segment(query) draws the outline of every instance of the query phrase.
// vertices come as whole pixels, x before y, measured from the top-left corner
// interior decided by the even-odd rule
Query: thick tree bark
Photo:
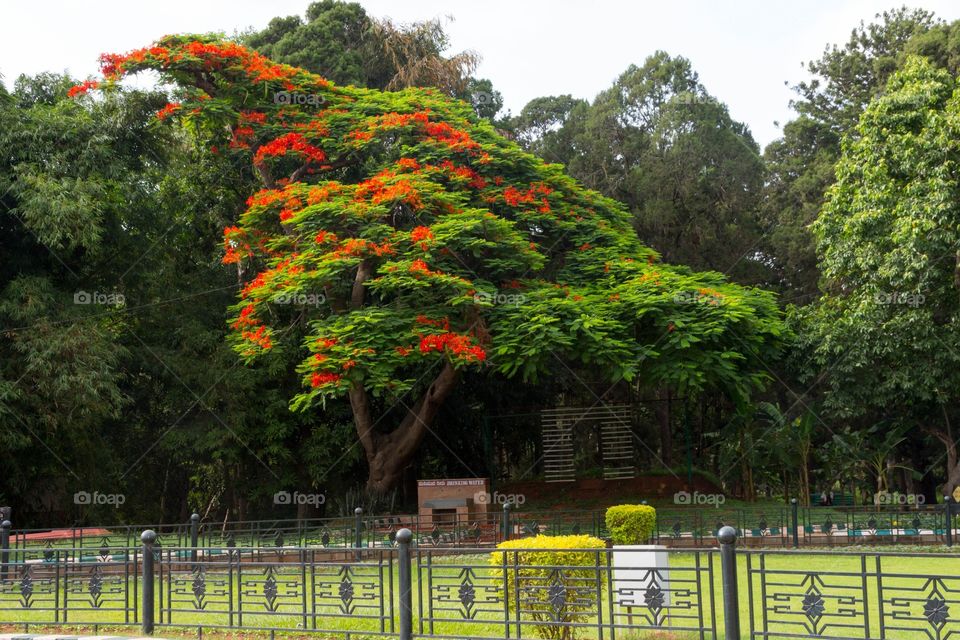
[[[958,458],[957,443],[953,437],[952,433],[952,429],[946,407],[943,405],[944,424],[943,428],[931,427],[927,427],[928,432],[942,442],[946,450],[946,481],[938,488],[938,495],[950,495],[955,487],[960,485],[960,463],[958,463]]]
[[[369,467],[368,490],[380,494],[384,494],[397,486],[401,480],[403,472],[411,462],[428,429],[446,398],[455,387],[460,374],[451,363],[447,362],[427,390],[413,406],[409,408],[398,426],[390,432],[378,431],[376,421],[371,412],[369,395],[363,387],[355,386],[348,392],[359,438],[364,450]]]

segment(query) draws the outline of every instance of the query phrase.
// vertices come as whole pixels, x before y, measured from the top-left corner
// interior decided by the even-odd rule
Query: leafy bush
[[[617,505],[607,509],[605,517],[607,527],[614,545],[629,545],[644,544],[648,542],[656,526],[656,511],[653,507],[645,505]]]
[[[576,628],[562,625],[586,621],[599,607],[600,594],[596,590],[597,551],[607,548],[604,541],[589,535],[539,536],[502,542],[490,556],[491,578],[500,585],[506,584],[509,590],[508,602],[512,612],[516,613],[515,593],[522,594],[520,599],[522,614],[538,623],[535,627],[539,637],[550,640],[569,640],[575,637]],[[605,559],[599,558],[600,565],[605,564]]]

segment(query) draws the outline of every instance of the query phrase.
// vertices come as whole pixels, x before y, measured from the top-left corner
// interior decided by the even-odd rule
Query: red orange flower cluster
[[[486,359],[486,352],[479,346],[474,344],[469,336],[453,333],[444,333],[436,335],[427,335],[422,338],[419,347],[420,353],[428,353],[432,351],[442,352],[448,350],[454,355],[462,357],[467,360],[481,362]]]
[[[180,108],[181,104],[179,103],[168,103],[156,113],[156,117],[160,120],[164,120],[176,112]]]
[[[420,259],[415,259],[409,268],[409,272],[416,274],[429,275],[434,275],[437,273],[430,270],[427,264],[424,260]]]
[[[541,182],[530,185],[532,186],[525,192],[519,190],[512,186],[508,186],[503,193],[504,200],[509,205],[515,207],[521,204],[531,204],[535,202],[539,194],[540,198],[540,205],[537,210],[543,213],[548,213],[551,211],[549,202],[546,198],[553,190],[545,184]]]
[[[312,205],[328,201],[331,196],[342,190],[342,184],[331,181],[323,185],[317,185],[310,187],[307,197],[308,204]]]
[[[339,247],[331,253],[331,257],[335,259],[350,257],[360,257],[364,255],[373,255],[379,257],[390,255],[394,255],[396,252],[393,246],[388,242],[378,244],[364,239],[350,238],[343,241]]]
[[[395,179],[397,174],[389,169],[385,169],[376,175],[358,184],[354,194],[354,200],[359,202],[369,198],[373,204],[380,204],[384,202],[402,201],[415,209],[423,207],[419,192],[407,178]]]
[[[254,162],[259,164],[267,157],[277,157],[284,156],[289,152],[296,152],[304,156],[309,160],[321,163],[326,162],[327,158],[323,150],[310,144],[301,133],[292,132],[283,135],[260,147],[254,157]]]
[[[245,149],[249,147],[255,132],[251,126],[241,125],[234,127],[231,140],[229,144],[230,148],[238,148]]]
[[[323,372],[323,373],[318,372],[313,374],[311,380],[311,386],[315,388],[327,384],[338,382],[342,377],[340,374]]]
[[[245,340],[258,346],[265,351],[272,348],[272,342],[266,326],[260,325],[255,332],[246,330],[241,332],[241,337]]]
[[[487,185],[487,181],[474,170],[468,167],[462,166],[458,167],[450,160],[448,159],[441,162],[439,167],[457,177],[468,179],[468,185],[476,189],[484,189]]]
[[[413,229],[410,234],[411,242],[415,244],[419,244],[421,250],[426,251],[428,246],[428,241],[434,239],[434,235],[431,229],[425,226],[418,226]]]
[[[73,98],[79,95],[84,95],[92,89],[95,89],[99,87],[99,82],[92,80],[87,80],[70,88],[67,93],[68,97]]]
[[[236,226],[232,226],[224,228],[224,246],[225,254],[222,260],[223,264],[228,264],[239,263],[243,257],[248,257],[253,255],[252,249],[249,243],[245,240],[246,236],[246,231]]]

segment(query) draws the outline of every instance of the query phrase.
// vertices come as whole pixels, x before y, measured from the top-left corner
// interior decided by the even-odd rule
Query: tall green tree
[[[915,443],[926,433],[944,445],[944,453],[930,461],[928,472],[938,473],[946,490],[960,484],[955,428],[960,350],[960,330],[956,324],[960,307],[960,181],[958,130],[960,111],[953,77],[922,58],[912,58],[889,81],[885,92],[869,104],[854,134],[846,136],[840,161],[836,165],[837,180],[814,227],[824,280],[824,297],[805,313],[804,346],[830,381],[825,403],[835,416],[862,421],[867,427],[882,420],[895,427],[909,425]]]
[[[871,100],[884,91],[888,78],[901,66],[907,52],[923,53],[947,61],[951,56],[944,27],[928,10],[903,8],[879,13],[869,25],[861,22],[843,46],[829,45],[819,59],[806,63],[810,78],[794,87],[799,97],[791,103],[800,116],[784,126],[782,137],[769,144],[763,153],[768,174],[762,206],[763,250],[774,266],[785,301],[808,305],[817,297],[819,277],[814,240],[809,228],[823,205],[825,193],[835,180],[833,166],[840,157],[840,140],[844,135],[854,136],[861,115]],[[941,37],[930,38],[932,29]]]
[[[293,409],[314,410],[328,398],[347,396],[370,471],[368,487],[381,493],[395,486],[463,374],[470,369],[532,380],[554,369],[556,360],[603,370],[612,381],[638,379],[683,390],[717,388],[743,398],[765,379],[760,362],[777,352],[781,326],[772,296],[726,283],[721,275],[663,265],[630,229],[630,217],[617,203],[580,186],[556,165],[547,165],[503,138],[469,106],[428,89],[386,93],[336,85],[307,71],[279,64],[235,44],[185,37],[169,37],[152,47],[104,59],[106,80],[150,68],[183,88],[183,101],[164,110],[214,133],[229,128],[233,157],[250,159],[265,188],[250,197],[239,226],[226,229],[226,263],[239,265],[247,281],[232,320],[236,350],[248,360],[285,350],[298,352],[304,389],[291,400]],[[321,95],[316,105],[276,105],[270,95],[285,90]],[[288,327],[307,326],[306,336],[287,341]],[[323,295],[324,305],[286,303]],[[500,295],[523,296],[512,303],[500,304]]]

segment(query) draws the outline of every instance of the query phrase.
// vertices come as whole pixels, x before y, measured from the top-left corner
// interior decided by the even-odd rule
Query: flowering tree
[[[294,410],[307,410],[332,397],[347,395],[370,469],[369,488],[384,492],[396,483],[464,369],[472,368],[527,380],[563,365],[604,371],[611,378],[692,389],[721,386],[740,399],[763,380],[762,361],[778,348],[781,322],[771,295],[726,283],[722,275],[666,266],[633,233],[628,213],[616,202],[581,187],[558,166],[547,164],[502,137],[467,105],[425,88],[389,93],[336,85],[303,70],[276,63],[239,45],[190,36],[171,36],[146,49],[102,57],[103,89],[127,74],[152,69],[177,87],[178,100],[156,114],[162,120],[177,118],[217,152],[251,163],[264,188],[250,197],[237,225],[226,228],[224,263],[235,266],[244,285],[231,320],[236,351],[248,361],[276,349],[298,349],[304,390],[291,400]],[[90,80],[74,89],[77,97],[101,85]]]

